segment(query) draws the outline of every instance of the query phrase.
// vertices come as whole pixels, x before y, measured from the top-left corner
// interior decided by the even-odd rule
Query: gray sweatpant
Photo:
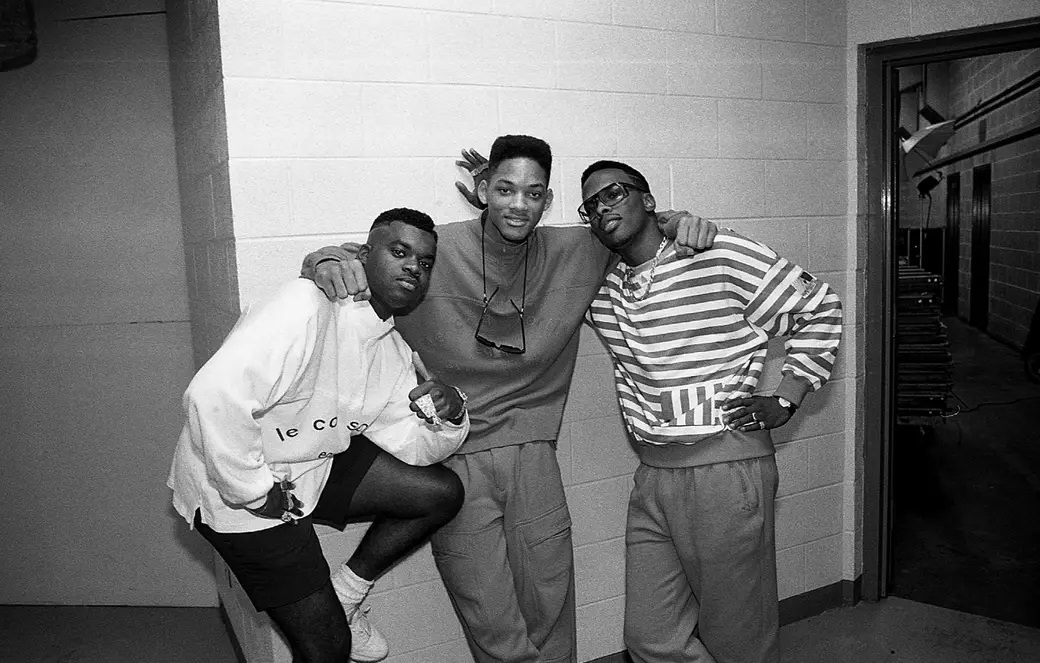
[[[573,663],[576,659],[576,626],[571,525],[553,442],[542,441],[453,456],[444,463],[461,478],[466,492],[464,505],[454,519],[434,534],[431,540],[434,558],[462,626],[473,656],[478,663]]]
[[[626,542],[626,588],[625,643],[635,663],[778,663],[778,606],[774,535],[774,500],[779,479],[773,455],[766,457],[694,467],[659,468],[641,464],[635,474],[635,483],[629,502]]]

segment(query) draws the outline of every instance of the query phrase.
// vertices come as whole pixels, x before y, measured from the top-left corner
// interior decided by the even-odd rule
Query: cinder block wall
[[[989,333],[1017,348],[1023,346],[1040,294],[1040,224],[1036,216],[1040,203],[1040,137],[1034,136],[952,165],[946,172],[961,172],[961,236],[959,313],[964,317],[970,316],[973,166],[991,164],[991,212]],[[960,115],[1040,69],[1040,50],[1031,49],[957,61],[950,66],[952,103],[955,115]],[[979,120],[968,124],[951,139],[950,154],[976,145],[981,141],[980,124],[984,121],[986,140],[1006,135],[1040,120],[1040,91],[1035,89]]]
[[[531,133],[549,140],[556,155],[552,183],[557,197],[545,223],[574,223],[580,170],[595,158],[617,157],[645,170],[663,207],[685,208],[765,241],[831,283],[847,301],[845,27],[844,5],[818,0],[714,0],[635,3],[613,0],[524,3],[497,1],[282,2],[273,0],[217,0],[227,148],[227,180],[233,239],[216,258],[193,259],[196,306],[235,291],[244,305],[296,273],[303,254],[321,244],[360,239],[376,212],[402,204],[426,210],[440,223],[474,216],[452,186],[460,172],[452,165],[461,147],[486,148],[501,133]],[[581,660],[589,660],[621,650],[624,511],[635,461],[620,426],[608,359],[595,336],[587,329],[558,447],[574,521]],[[847,496],[854,472],[845,465],[849,354],[843,355],[834,379],[777,438],[782,477],[777,519],[781,594],[785,598],[852,577],[855,501]],[[461,633],[425,548],[380,580],[372,600],[378,622],[393,643],[394,661],[467,660]],[[347,555],[361,528],[326,543],[331,557]],[[215,227],[224,201],[218,201],[219,150],[209,177]],[[201,34],[212,34],[211,3],[200,7]],[[216,231],[188,244],[207,248],[222,241]],[[205,184],[181,190],[205,202]],[[778,349],[766,385],[778,380]],[[215,126],[214,116],[200,113],[204,128]]]
[[[170,69],[183,233],[195,364],[199,368],[218,347],[239,315],[238,273],[228,171],[228,153],[217,0],[199,0],[191,2],[167,2],[166,23],[170,55]]]

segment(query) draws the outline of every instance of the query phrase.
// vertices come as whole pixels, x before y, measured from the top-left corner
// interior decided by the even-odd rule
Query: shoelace
[[[364,608],[359,607],[353,621],[355,625],[359,627],[361,631],[365,633],[366,636],[371,636],[371,625],[367,618],[368,614],[370,611],[370,606],[365,606]]]

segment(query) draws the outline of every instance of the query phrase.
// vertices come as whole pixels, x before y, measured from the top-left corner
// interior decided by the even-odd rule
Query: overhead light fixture
[[[948,142],[955,132],[953,119],[935,124],[931,124],[914,133],[908,138],[901,141],[900,145],[905,154],[904,159],[905,166],[908,174],[912,174],[928,169],[941,148]]]
[[[930,174],[918,181],[916,185],[920,198],[929,197],[932,190],[939,185],[942,179],[942,174],[937,171],[934,175]]]
[[[919,115],[925,119],[931,125],[939,124],[945,122],[945,117],[929,105],[926,102],[918,111]]]
[[[914,133],[901,142],[901,148],[908,154],[913,151],[919,152],[931,159],[936,157],[940,148],[952,137],[955,132],[953,119],[928,125]]]

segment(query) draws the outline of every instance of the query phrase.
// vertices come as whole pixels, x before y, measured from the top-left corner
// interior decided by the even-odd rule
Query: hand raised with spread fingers
[[[456,181],[455,186],[467,201],[475,208],[483,209],[487,206],[480,201],[477,192],[480,182],[487,179],[488,160],[473,148],[461,150],[462,159],[456,161],[456,165],[466,169],[470,174],[473,180],[472,189],[468,188],[464,182]]]

